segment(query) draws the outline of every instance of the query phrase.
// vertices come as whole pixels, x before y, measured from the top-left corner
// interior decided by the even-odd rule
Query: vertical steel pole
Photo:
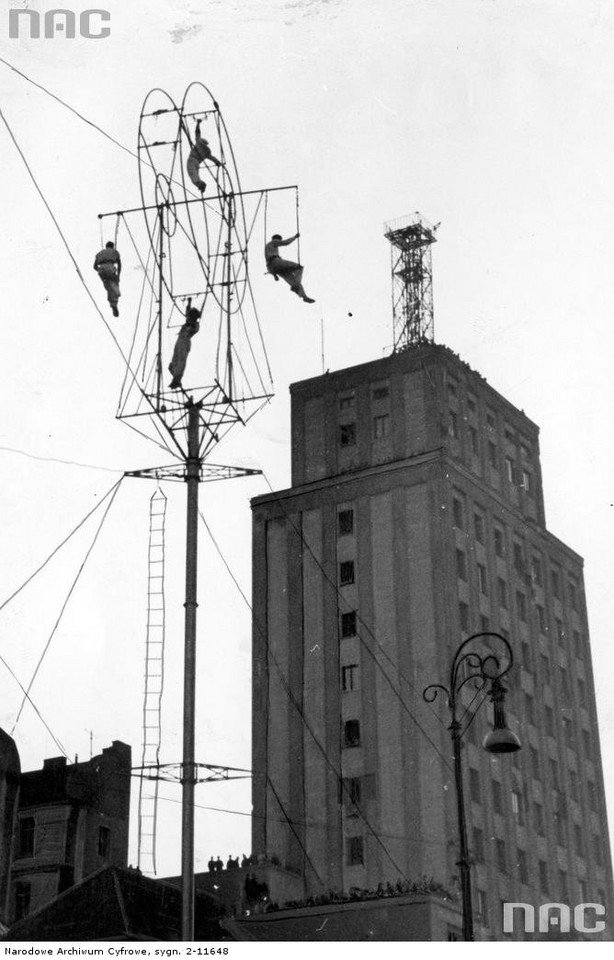
[[[197,574],[198,504],[201,459],[199,453],[199,423],[200,405],[189,402],[188,413],[187,504],[186,543],[185,637],[184,658],[184,699],[182,781],[182,940],[188,942],[194,941],[194,796],[196,779],[195,756],[195,689],[196,653]]]
[[[453,720],[450,726],[450,730],[453,746],[454,771],[456,791],[460,856],[458,863],[460,872],[462,905],[462,933],[463,941],[474,941],[471,887],[470,864],[469,860],[465,811],[461,756],[462,745],[460,724],[453,709]]]

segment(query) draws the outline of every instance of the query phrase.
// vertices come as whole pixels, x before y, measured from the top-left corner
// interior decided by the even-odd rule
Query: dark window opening
[[[339,535],[349,535],[353,534],[354,526],[354,511],[351,509],[340,510],[338,514],[338,531]]]
[[[104,826],[99,826],[98,843],[98,852],[99,856],[105,859],[108,859],[110,852],[110,838],[111,832],[109,828]]]
[[[356,444],[356,423],[340,424],[339,431],[339,438],[340,446],[344,447],[347,446],[352,446]]]
[[[340,584],[343,585],[353,584],[355,580],[355,568],[353,559],[348,561],[344,561],[340,563],[339,572],[339,576]]]
[[[359,667],[358,664],[351,664],[342,666],[342,691],[347,692],[358,689],[358,671]]]
[[[364,845],[362,837],[351,837],[347,839],[347,863],[349,866],[356,865],[360,865],[364,863]]]
[[[347,747],[356,747],[360,745],[360,722],[356,719],[346,720],[344,724],[344,745]]]
[[[356,610],[341,614],[341,634],[343,638],[351,637],[356,635],[356,625],[357,619]]]
[[[30,857],[34,856],[35,822],[34,818],[30,817],[25,817],[20,820],[19,827],[19,857]]]

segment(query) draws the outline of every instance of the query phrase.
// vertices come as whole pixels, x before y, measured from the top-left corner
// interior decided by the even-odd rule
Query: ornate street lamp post
[[[490,683],[490,698],[493,704],[494,718],[493,730],[488,733],[483,742],[484,749],[495,754],[515,752],[521,748],[519,740],[506,724],[503,704],[506,690],[501,681],[513,666],[513,654],[508,641],[500,634],[488,632],[473,634],[460,645],[453,658],[448,688],[441,684],[431,684],[422,692],[425,702],[433,702],[441,690],[445,695],[452,719],[449,728],[452,741],[456,792],[460,858],[458,862],[461,882],[463,925],[463,941],[474,941],[470,865],[468,849],[461,757],[463,730],[458,715],[461,691],[469,682],[478,690]],[[488,649],[478,650],[469,648],[479,642],[488,640]],[[496,647],[502,648],[500,653],[493,652],[490,648],[492,641]]]

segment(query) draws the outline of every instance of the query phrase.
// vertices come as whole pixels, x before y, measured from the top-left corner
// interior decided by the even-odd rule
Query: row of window
[[[356,421],[344,423],[339,425],[338,438],[339,447],[345,448],[355,446],[357,442]],[[388,438],[390,434],[390,418],[389,413],[372,417],[372,436],[374,440],[383,440]]]
[[[519,881],[526,884],[534,882],[534,876],[529,874],[528,862],[529,858],[527,851],[519,847],[509,850],[504,840],[500,838],[494,838],[495,865],[500,873],[508,876],[516,867]],[[485,840],[483,830],[474,827],[473,833],[472,854],[475,862],[483,862],[488,859],[485,850]],[[553,892],[551,888],[551,874],[548,863],[539,857],[537,861],[539,884],[541,890],[545,893]],[[560,890],[566,894],[569,878],[565,870],[558,869]],[[562,902],[566,902],[566,896],[562,898]],[[606,900],[600,900],[602,904]]]
[[[518,539],[512,539],[513,567],[518,574],[530,580],[534,585],[543,587],[545,583],[544,569],[542,559],[534,553],[527,560],[525,547]],[[464,502],[460,491],[453,496],[452,506],[453,510],[453,521],[456,528],[465,532],[470,533]],[[506,555],[506,535],[504,527],[495,522],[493,526],[492,539],[495,555],[503,559]],[[485,516],[480,512],[474,509],[473,518],[473,536],[478,543],[486,545],[486,529]],[[563,572],[558,567],[550,565],[550,588],[552,596],[557,599],[562,599]],[[580,595],[578,582],[572,577],[567,577],[567,588],[570,606],[575,612],[580,612]]]
[[[17,856],[22,858],[35,857],[36,820],[32,817],[22,817],[19,821],[18,831]],[[98,855],[104,859],[108,859],[110,852],[110,847],[111,833],[110,828],[103,826],[99,826],[98,839]]]

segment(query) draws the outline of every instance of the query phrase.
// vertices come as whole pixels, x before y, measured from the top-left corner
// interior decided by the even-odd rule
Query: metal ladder
[[[145,660],[141,773],[139,784],[138,827],[138,866],[145,874],[156,875],[156,833],[158,798],[158,781],[154,767],[158,766],[161,741],[161,706],[164,678],[165,607],[164,590],[165,552],[165,519],[167,499],[161,490],[157,489],[150,499],[150,514],[148,560],[148,606]]]

